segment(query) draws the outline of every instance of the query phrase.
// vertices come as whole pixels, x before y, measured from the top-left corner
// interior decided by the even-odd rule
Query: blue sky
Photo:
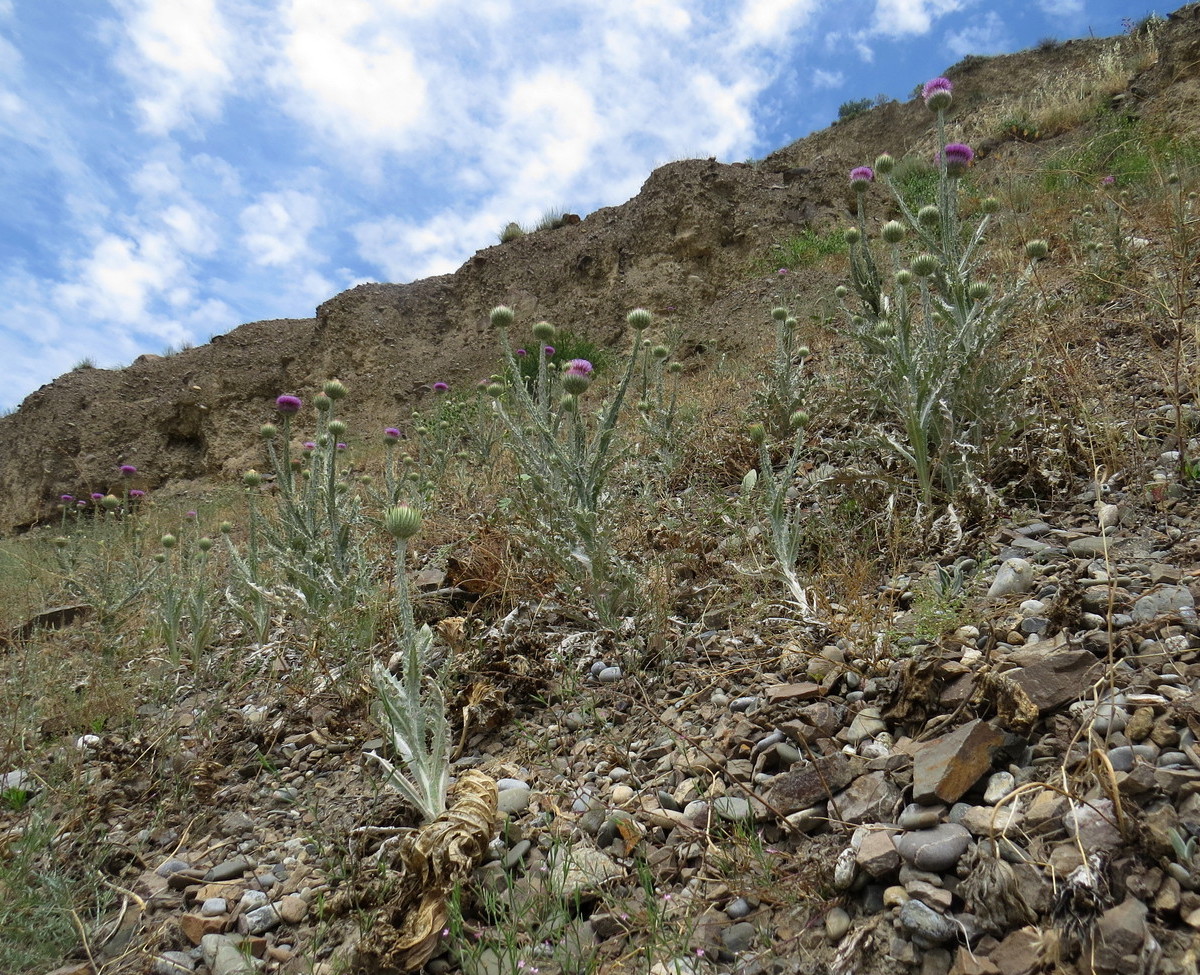
[[[554,206],[585,214],[632,197],[653,167],[673,159],[713,155],[726,162],[759,157],[834,120],[841,102],[882,93],[899,98],[964,55],[1016,51],[1043,39],[1121,33],[1121,19],[1175,8],[1128,0],[642,0],[0,0],[0,181],[4,195],[0,214],[0,359],[8,366],[0,407],[7,408],[86,357],[105,368],[261,319],[312,316],[316,304],[361,281],[405,281],[454,270],[512,219],[529,225]]]

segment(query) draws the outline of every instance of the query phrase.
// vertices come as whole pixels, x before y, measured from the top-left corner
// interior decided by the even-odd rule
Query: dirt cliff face
[[[691,159],[655,169],[633,200],[596,211],[580,222],[481,250],[454,273],[402,285],[368,284],[343,292],[317,308],[315,319],[255,322],[216,337],[209,344],[169,357],[144,356],[122,370],[76,369],[30,395],[15,413],[0,419],[0,529],[21,528],[53,515],[60,494],[107,490],[117,484],[119,463],[135,464],[151,489],[174,479],[233,477],[259,461],[256,428],[271,416],[273,398],[283,392],[309,393],[326,378],[339,377],[353,390],[345,416],[354,432],[365,436],[403,416],[425,385],[441,379],[463,389],[496,370],[497,349],[487,329],[488,310],[501,302],[515,307],[520,324],[543,318],[604,343],[621,340],[624,313],[639,305],[672,317],[688,348],[737,354],[748,342],[747,327],[762,321],[778,282],[764,265],[771,245],[806,227],[822,228],[846,217],[850,201],[846,173],[884,150],[898,156],[933,146],[931,115],[917,99],[895,102],[800,140],[753,166]],[[1083,41],[998,58],[969,58],[948,71],[956,83],[956,112],[967,117],[999,99],[1016,97],[1070,74],[1100,56],[1110,41]],[[1177,12],[1163,32],[1159,60],[1130,81],[1123,104],[1175,126],[1196,124],[1199,7],[1193,5]],[[795,275],[788,288],[816,299],[830,290],[820,275]]]

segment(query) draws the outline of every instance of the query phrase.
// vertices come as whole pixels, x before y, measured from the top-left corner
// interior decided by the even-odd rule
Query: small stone
[[[902,905],[912,898],[904,886],[898,885],[893,885],[885,889],[883,893],[883,902],[886,907],[897,907]]]
[[[1138,707],[1129,719],[1124,730],[1127,737],[1131,742],[1140,743],[1148,738],[1154,726],[1154,711],[1152,707]]]
[[[186,938],[194,945],[199,945],[206,935],[222,933],[228,923],[228,919],[224,917],[205,917],[199,914],[187,913],[179,916],[179,923],[180,929]]]
[[[190,870],[191,866],[187,861],[177,858],[170,858],[158,867],[154,871],[159,877],[168,878],[173,874],[186,870]]]
[[[152,975],[190,975],[194,970],[194,962],[189,953],[177,951],[167,951],[156,957],[152,964]]]
[[[603,683],[614,683],[622,678],[622,670],[619,666],[605,667],[596,675],[598,680]]]
[[[513,846],[504,857],[502,862],[505,870],[510,871],[523,861],[524,857],[528,854],[532,847],[532,842],[528,839],[522,839]]]
[[[856,862],[859,868],[874,878],[880,879],[899,869],[900,863],[900,856],[889,833],[883,830],[869,832],[863,840],[856,854]]]
[[[1016,784],[1015,778],[1010,772],[1000,771],[990,775],[984,794],[984,802],[988,805],[995,805],[1014,791]]]
[[[876,771],[858,777],[843,791],[835,797],[834,804],[837,813],[845,823],[858,824],[881,821],[889,817],[901,798],[900,792],[886,772]]]
[[[266,904],[241,915],[237,922],[238,930],[244,934],[254,935],[261,934],[277,926],[282,920],[281,915],[274,904]]]
[[[215,917],[227,913],[228,909],[227,901],[223,898],[217,897],[205,899],[200,908],[200,914],[205,917]]]
[[[1136,622],[1143,622],[1153,620],[1165,615],[1179,615],[1181,610],[1195,608],[1195,599],[1187,588],[1179,586],[1163,586],[1137,599],[1133,605],[1131,615]]]
[[[204,876],[205,883],[222,882],[239,878],[246,872],[253,870],[255,863],[245,856],[238,856],[212,867]]]
[[[297,924],[303,921],[307,915],[309,907],[307,901],[301,896],[294,894],[288,894],[281,898],[277,905],[278,912],[283,921],[290,924]]]
[[[749,922],[742,921],[729,926],[721,932],[721,940],[726,950],[736,955],[747,950],[753,946],[757,938],[757,931],[754,925]]]
[[[844,850],[840,853],[835,861],[833,877],[833,886],[840,890],[846,890],[853,884],[856,873],[856,852],[852,847]]]
[[[713,800],[712,807],[714,812],[723,819],[734,822],[741,822],[750,818],[752,811],[749,801],[745,798],[732,796],[722,796]]]
[[[1090,975],[1117,975],[1131,970],[1124,959],[1130,956],[1137,957],[1140,953],[1147,934],[1146,921],[1148,909],[1144,903],[1133,897],[1127,897],[1122,903],[1105,911],[1096,922],[1089,945],[1082,956],[1089,961]]]
[[[914,830],[930,828],[938,823],[945,812],[945,806],[929,806],[916,803],[910,803],[904,809],[899,818],[898,823],[901,828],[907,830]]]
[[[1115,824],[1117,817],[1111,800],[1107,798],[1099,798],[1086,805],[1074,806],[1063,815],[1063,823],[1069,835],[1077,839],[1082,848],[1089,851],[1102,850],[1110,851],[1115,849],[1121,844],[1121,835]]]
[[[729,903],[725,910],[725,914],[732,920],[740,920],[748,916],[752,910],[750,903],[743,897],[738,897]]]
[[[992,952],[988,959],[1005,975],[1029,975],[1042,969],[1043,960],[1041,950],[1044,934],[1036,927],[1031,925],[1010,932]]]
[[[499,812],[506,815],[519,816],[527,810],[530,802],[531,792],[527,785],[523,784],[497,792],[497,807]]]
[[[942,912],[949,911],[953,900],[951,892],[942,887],[921,880],[910,880],[903,884],[911,899],[916,899]]]
[[[731,701],[729,705],[729,709],[734,712],[748,712],[754,709],[757,705],[759,700],[757,696],[742,696]]]
[[[837,793],[851,783],[863,767],[858,760],[852,760],[841,752],[835,752],[829,755],[817,758],[814,762],[794,766],[786,772],[776,776],[767,797],[767,802],[786,816],[796,811],[807,809],[829,798],[830,792]]]
[[[987,594],[989,598],[998,598],[1028,592],[1032,589],[1034,577],[1034,570],[1032,565],[1023,558],[1012,558],[1005,561],[997,572]]]
[[[250,911],[268,904],[270,899],[267,893],[258,889],[249,889],[243,892],[239,902],[239,906],[242,912]]]
[[[611,798],[614,804],[619,805],[623,805],[631,801],[636,794],[633,788],[624,784],[618,784],[613,787],[611,794]]]
[[[903,833],[894,839],[896,849],[904,860],[921,870],[939,873],[952,870],[970,843],[971,833],[964,827],[954,823],[944,823],[930,829]]]
[[[850,916],[843,908],[835,907],[828,912],[825,921],[825,933],[828,940],[832,943],[838,943],[849,929],[851,924]]]
[[[857,744],[865,738],[872,738],[886,731],[886,723],[881,719],[880,712],[877,708],[865,708],[854,716],[850,725],[845,733],[845,740],[851,744]]]
[[[952,921],[918,900],[909,900],[900,907],[898,918],[902,927],[913,935],[918,935],[930,942],[937,944],[947,943],[956,939],[958,931],[957,925]]]

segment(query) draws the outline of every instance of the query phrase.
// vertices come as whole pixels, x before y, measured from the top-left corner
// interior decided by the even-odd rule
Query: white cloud
[[[946,14],[961,10],[965,5],[966,0],[877,0],[872,31],[890,37],[925,34],[929,32],[935,19]]]
[[[249,251],[254,262],[259,265],[276,267],[312,259],[307,237],[322,223],[321,206],[316,196],[293,190],[260,194],[256,202],[242,209],[239,221],[243,231],[241,243]]]
[[[1079,18],[1084,12],[1084,0],[1037,0],[1037,6],[1049,17],[1058,18],[1066,20]]]
[[[216,117],[234,79],[232,65],[234,39],[214,0],[116,0],[123,17],[125,41],[116,62],[134,91],[144,127],[153,133],[164,134],[196,120]]]
[[[790,33],[803,25],[818,6],[817,0],[742,0],[741,10],[733,17],[738,30],[734,47],[742,50],[752,47],[774,47],[788,44]]]
[[[815,69],[812,74],[812,87],[816,89],[835,89],[841,87],[845,81],[845,74],[841,71],[829,71],[822,69]]]
[[[954,57],[960,58],[969,54],[984,55],[999,53],[1011,48],[1011,40],[1003,21],[995,11],[989,11],[982,21],[959,30],[947,33],[945,43],[948,50]]]

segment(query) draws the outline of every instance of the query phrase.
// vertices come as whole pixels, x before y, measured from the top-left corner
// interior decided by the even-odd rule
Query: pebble
[[[916,803],[910,803],[905,807],[900,816],[898,823],[902,829],[911,830],[925,829],[937,825],[945,811],[945,806],[926,806]]]
[[[521,785],[498,792],[497,799],[497,806],[500,813],[507,815],[518,816],[526,811],[530,803],[531,791],[528,785]]]
[[[1026,559],[1012,558],[1005,561],[999,569],[987,593],[989,599],[1027,592],[1031,590],[1035,573],[1033,567]]]
[[[241,933],[253,935],[261,934],[277,926],[283,920],[275,905],[267,904],[241,915],[238,919],[238,929]]]
[[[908,863],[922,870],[938,873],[953,869],[969,844],[971,836],[967,828],[955,823],[944,823],[929,829],[906,832],[894,838],[895,845],[902,858]]]
[[[920,901],[910,899],[901,905],[898,916],[901,926],[910,933],[924,938],[933,943],[945,943],[953,940],[957,937],[958,929],[954,922],[940,914]]]
[[[283,897],[276,906],[279,914],[283,921],[290,924],[297,924],[303,921],[307,915],[309,908],[307,901],[301,896],[294,894],[288,894]]]
[[[990,776],[984,794],[984,802],[988,805],[994,805],[1013,792],[1016,786],[1016,778],[1008,771],[999,771]]]
[[[623,675],[622,670],[619,666],[606,667],[596,675],[598,680],[603,683],[613,683],[621,679]]]
[[[624,805],[633,799],[636,794],[633,788],[624,784],[620,784],[613,787],[611,797],[614,804],[619,805]]]
[[[728,821],[739,822],[750,818],[752,810],[749,801],[743,797],[723,796],[713,800],[712,807],[714,812],[720,817]]]
[[[167,951],[156,957],[152,964],[152,975],[190,975],[194,970],[194,962],[190,954],[178,951]]]
[[[825,923],[825,933],[828,940],[832,943],[836,943],[842,939],[849,929],[851,924],[850,914],[841,907],[833,907],[826,916]]]
[[[163,878],[168,878],[173,874],[192,869],[190,863],[182,859],[176,858],[170,858],[154,870],[156,875]]]
[[[1131,770],[1138,759],[1151,763],[1157,762],[1159,749],[1152,744],[1118,746],[1110,749],[1107,754],[1114,771],[1127,772]]]
[[[725,914],[732,920],[739,920],[748,916],[752,910],[750,903],[743,897],[738,897],[729,903],[725,910]]]
[[[721,939],[725,949],[734,954],[738,954],[752,947],[757,937],[757,931],[754,925],[749,922],[741,921],[727,927],[721,933]]]
[[[245,890],[238,905],[243,912],[252,910],[263,906],[269,903],[269,896],[263,891],[256,889]]]
[[[205,899],[200,908],[200,915],[207,917],[213,917],[222,915],[226,913],[228,909],[227,901],[224,898],[216,897]]]
[[[856,851],[850,847],[841,852],[835,862],[833,880],[834,887],[840,890],[847,890],[854,882],[856,871]]]
[[[255,865],[250,859],[244,856],[238,856],[213,867],[204,875],[204,881],[208,883],[221,882],[239,878],[246,872],[252,870]]]
[[[886,888],[883,892],[883,903],[885,907],[900,907],[912,898],[905,887],[900,885],[894,885]]]

